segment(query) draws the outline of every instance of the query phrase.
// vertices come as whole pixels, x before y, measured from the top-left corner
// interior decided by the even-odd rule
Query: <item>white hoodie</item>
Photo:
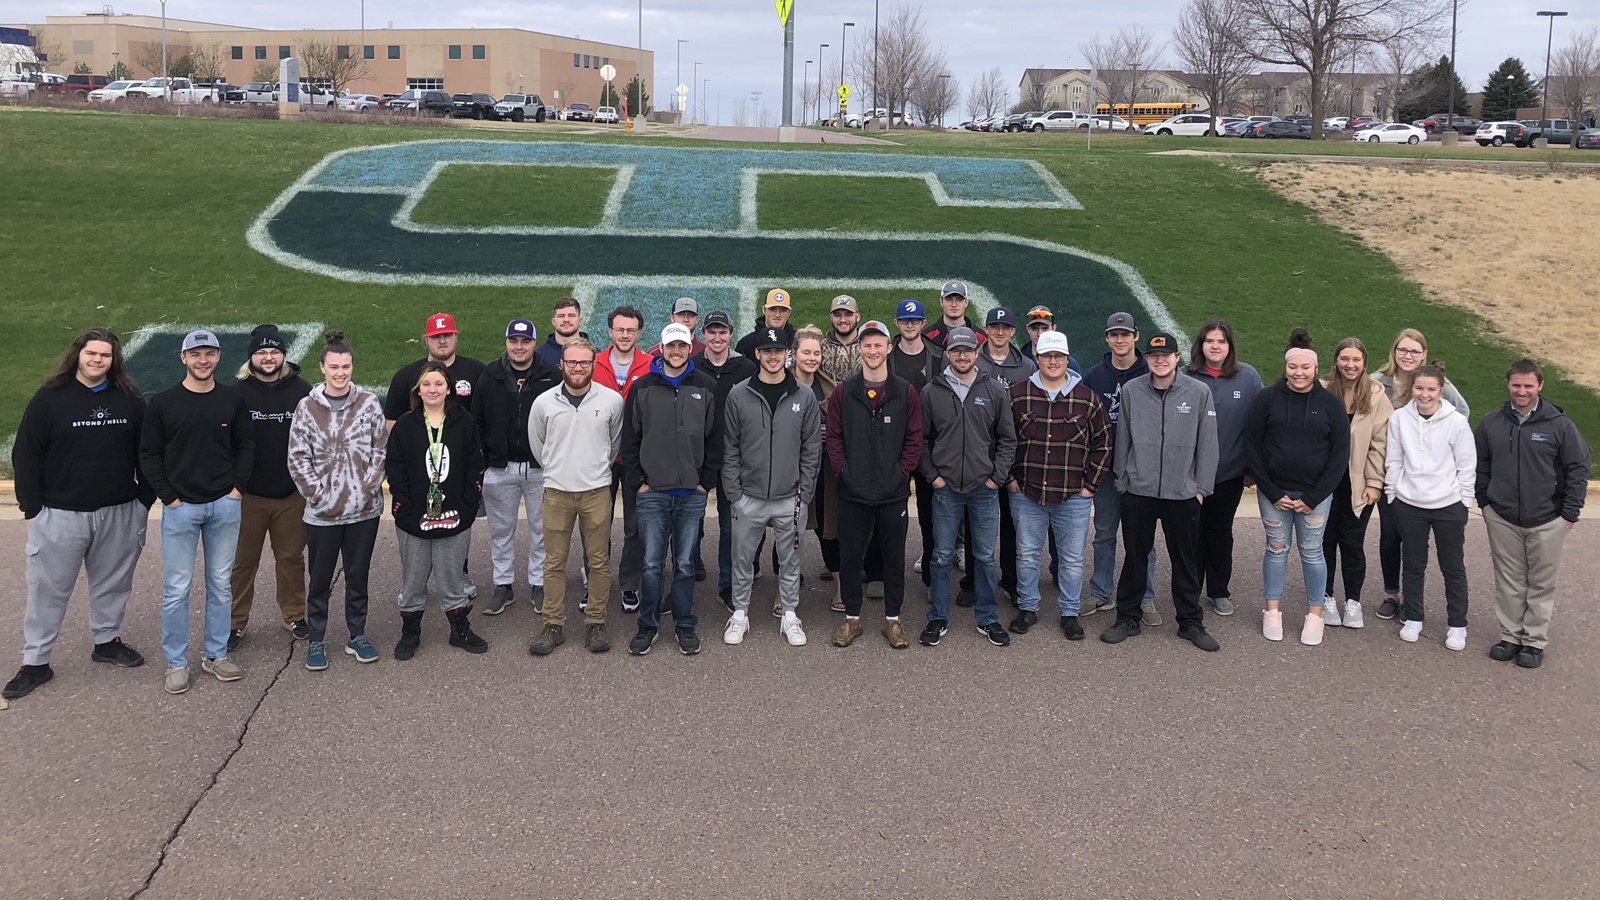
[[[1438,411],[1426,420],[1419,414],[1414,401],[1394,413],[1387,424],[1388,442],[1385,464],[1385,492],[1389,502],[1400,501],[1419,508],[1438,509],[1461,503],[1470,509],[1474,504],[1477,457],[1473,434],[1465,416],[1448,403],[1441,403]]]

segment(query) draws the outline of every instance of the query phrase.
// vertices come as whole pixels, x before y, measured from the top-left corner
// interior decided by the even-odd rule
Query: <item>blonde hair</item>
[[[814,339],[820,344],[824,343],[825,338],[823,333],[818,327],[813,324],[808,324],[796,330],[794,337],[791,344],[791,351],[797,350],[802,340],[807,339]]]
[[[1422,348],[1422,357],[1417,368],[1430,363],[1428,356],[1428,344],[1424,335],[1416,329],[1406,328],[1400,331],[1392,343],[1387,363],[1378,371],[1393,380],[1394,387],[1390,394],[1391,401],[1399,400],[1397,406],[1409,401],[1413,381],[1416,376],[1416,369],[1408,374],[1399,368],[1397,360],[1397,349],[1400,342],[1407,339],[1417,342]],[[1445,379],[1441,381],[1441,388],[1449,381]],[[1430,361],[1437,365],[1438,361]]]
[[[1339,397],[1350,411],[1358,415],[1371,415],[1373,408],[1373,389],[1376,384],[1366,375],[1365,368],[1369,357],[1367,349],[1362,341],[1350,336],[1339,343],[1335,351],[1334,364],[1323,380],[1323,386]],[[1362,356],[1363,372],[1354,379],[1345,379],[1336,362],[1344,349],[1358,349]]]
[[[564,350],[570,348],[585,349],[589,350],[594,358],[598,358],[598,351],[594,344],[588,340],[580,337],[576,337],[567,341],[562,347],[562,357],[564,360]]]

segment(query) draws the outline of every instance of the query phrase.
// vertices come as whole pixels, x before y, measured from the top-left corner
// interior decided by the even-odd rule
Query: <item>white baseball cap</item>
[[[1069,345],[1067,336],[1059,331],[1049,331],[1040,335],[1035,350],[1035,356],[1051,353],[1069,354]]]
[[[681,323],[672,323],[665,326],[661,331],[660,342],[663,346],[675,342],[680,342],[691,345],[693,344],[693,335],[687,326]]]

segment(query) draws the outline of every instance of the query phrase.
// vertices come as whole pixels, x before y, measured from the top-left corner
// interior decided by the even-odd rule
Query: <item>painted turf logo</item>
[[[733,313],[739,334],[751,329],[762,290],[779,284],[791,289],[935,290],[954,274],[966,280],[979,315],[996,304],[1019,310],[1043,301],[1052,306],[1063,329],[1123,310],[1141,309],[1156,328],[1178,335],[1176,324],[1136,271],[1116,259],[1053,242],[994,232],[866,232],[764,230],[759,227],[758,180],[769,174],[919,179],[958,228],[963,207],[1082,210],[1080,203],[1041,165],[1030,160],[914,156],[879,153],[712,149],[558,142],[434,140],[343,150],[325,157],[279,196],[247,231],[250,245],[286,266],[350,282],[455,286],[541,286],[569,288],[585,307],[591,332],[600,335],[600,311],[621,303],[639,306],[655,321],[666,320],[673,300],[686,295]],[[525,226],[442,226],[416,222],[413,213],[442,171],[459,165],[584,167],[616,172],[596,228]]]

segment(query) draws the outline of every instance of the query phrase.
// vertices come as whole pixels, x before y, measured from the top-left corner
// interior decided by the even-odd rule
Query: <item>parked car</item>
[[[1571,144],[1574,132],[1574,122],[1570,119],[1563,118],[1521,123],[1528,126],[1528,130],[1525,136],[1526,145],[1530,146],[1534,140],[1543,137],[1551,144]]]
[[[1299,125],[1310,127],[1312,123],[1312,118],[1307,115],[1290,115],[1282,118],[1284,120]]]
[[[1030,111],[1006,116],[1004,130],[1011,133],[1018,133],[1029,130],[1028,120],[1047,114],[1043,111]]]
[[[1184,114],[1173,116],[1162,122],[1145,126],[1143,133],[1148,135],[1169,136],[1177,135],[1198,136],[1208,136],[1212,135],[1211,116],[1203,114]]]
[[[594,123],[615,124],[620,123],[620,117],[617,110],[613,107],[607,106],[601,106],[596,111],[593,118]]]
[[[1095,114],[1089,118],[1087,123],[1080,125],[1085,129],[1092,128],[1102,130],[1126,131],[1133,130],[1132,124],[1121,117],[1107,114]]]
[[[109,102],[114,102],[122,99],[127,90],[135,86],[143,84],[143,80],[117,80],[109,83],[88,93],[87,98],[92,101]]]
[[[1422,126],[1429,134],[1440,134],[1453,130],[1460,134],[1469,135],[1475,134],[1479,121],[1465,116],[1441,116]]]
[[[1508,143],[1521,145],[1525,144],[1524,136],[1527,130],[1521,123],[1509,122],[1485,122],[1480,124],[1473,134],[1474,140],[1481,146],[1493,146],[1498,147]]]
[[[1324,119],[1323,124],[1324,131],[1332,131],[1336,132],[1345,130],[1349,125],[1352,120],[1350,117],[1338,116]]]
[[[490,95],[485,93],[463,93],[452,94],[452,109],[451,116],[455,118],[469,118],[476,119],[495,118],[494,108],[496,103],[495,99]]]
[[[1252,122],[1247,119],[1241,119],[1229,123],[1224,126],[1219,136],[1222,137],[1242,137],[1245,131],[1252,128],[1259,123]]]
[[[585,103],[573,103],[568,106],[563,115],[563,118],[568,121],[594,121],[594,112],[592,107]]]
[[[191,80],[183,78],[157,78],[150,79],[135,87],[129,88],[124,95],[124,99],[163,100],[180,105],[200,104],[205,105],[220,101],[221,94],[216,87],[208,85],[204,86],[194,84]]]
[[[1277,121],[1282,121],[1279,117],[1268,115],[1253,115],[1247,117],[1248,121],[1259,123]]]
[[[52,85],[54,92],[76,96],[81,99],[86,99],[92,91],[105,87],[114,81],[109,76],[88,74],[68,74],[63,81]]]
[[[451,95],[439,90],[418,90],[412,89],[405,92],[398,97],[390,101],[389,108],[399,110],[418,110],[422,113],[439,116],[449,116],[452,111]]]
[[[1600,128],[1588,128],[1580,132],[1576,136],[1576,149],[1600,149]]]
[[[1283,139],[1310,139],[1310,128],[1295,123],[1282,120],[1273,120],[1262,122],[1250,122],[1240,135],[1244,138]]]
[[[278,85],[268,82],[252,82],[226,92],[223,97],[224,102],[240,104],[275,104],[277,100]]]
[[[376,95],[364,94],[351,94],[337,99],[336,108],[345,112],[363,113],[369,110],[374,110],[382,108],[383,104],[382,98]]]
[[[332,110],[336,108],[338,97],[334,92],[318,85],[306,82],[299,82],[299,108],[304,109],[310,109],[314,108]]]
[[[545,106],[539,96],[519,93],[505,94],[494,106],[494,112],[497,119],[521,122],[527,119],[532,119],[536,122],[543,122],[545,118]]]
[[[1427,140],[1428,132],[1424,128],[1413,125],[1394,123],[1365,129],[1357,133],[1354,140],[1376,143],[1403,143],[1415,145]]]

